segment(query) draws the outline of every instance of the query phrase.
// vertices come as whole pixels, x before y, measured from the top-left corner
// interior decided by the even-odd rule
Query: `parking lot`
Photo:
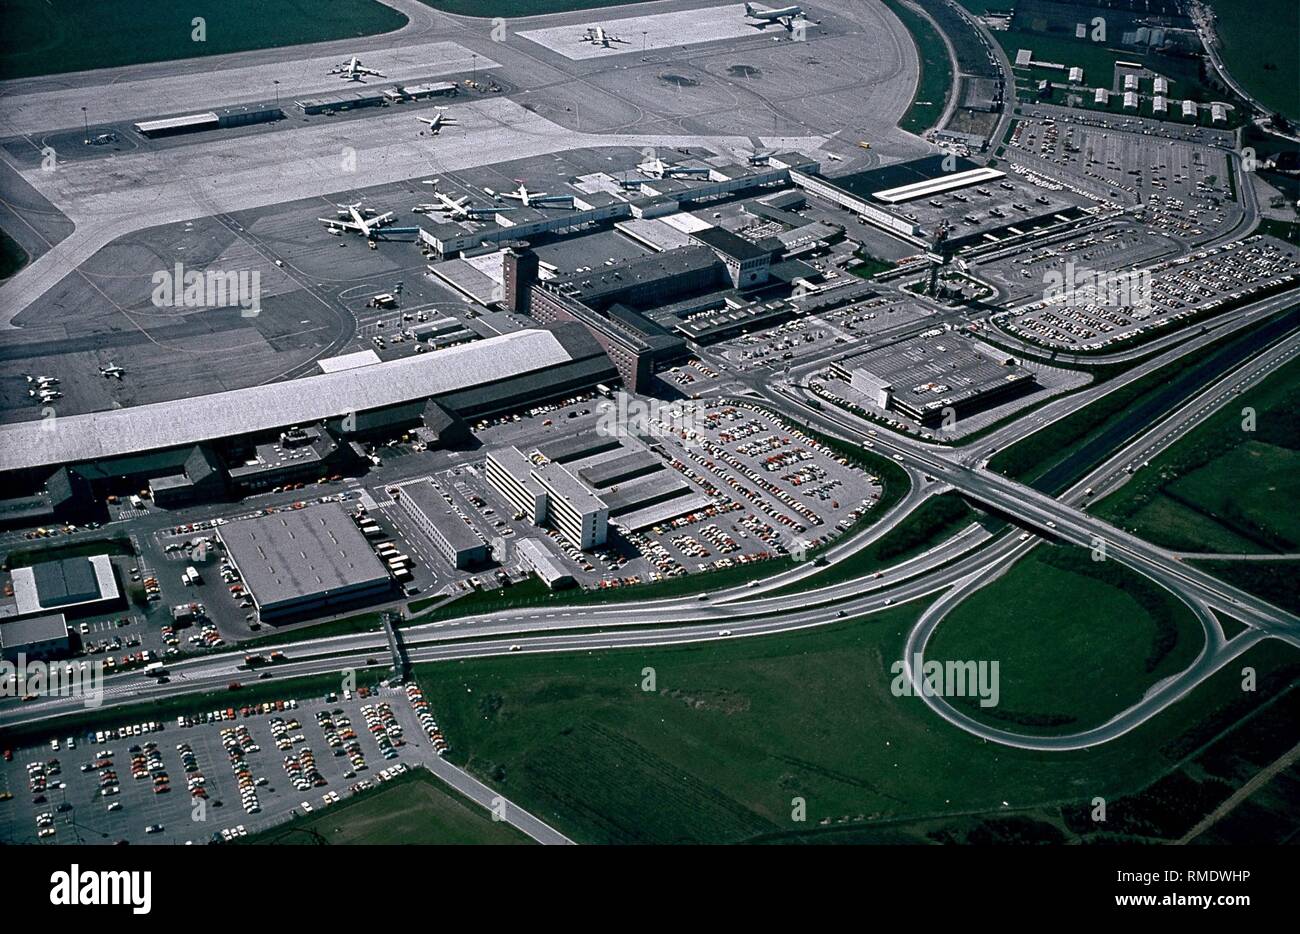
[[[761,371],[765,369],[783,370],[850,350],[861,340],[878,336],[891,329],[913,327],[937,313],[926,307],[891,296],[874,296],[830,311],[810,315],[762,332],[745,335],[722,342],[713,348],[730,369],[739,373]]]
[[[41,745],[8,750],[0,771],[0,804],[0,840],[10,843],[208,843],[256,832],[300,814],[326,807],[393,774],[393,769],[419,766],[448,748],[416,687],[414,697],[401,687],[383,687],[314,697],[200,711],[152,724],[134,724],[120,736],[90,735],[60,736]]]
[[[1059,108],[1026,108],[1026,114],[1019,119],[1008,143],[1008,158],[1024,159],[1026,167],[1077,180],[1082,188],[1111,198],[1118,204],[1142,206],[1140,218],[1149,230],[1186,242],[1198,242],[1228,230],[1240,217],[1229,175],[1228,149],[1232,135],[1202,128],[1177,127],[1133,117],[1086,115]]]
[[[1148,331],[1180,323],[1240,304],[1276,288],[1281,288],[1300,277],[1300,257],[1296,247],[1274,238],[1259,235],[1155,265],[1145,277],[1134,277],[1131,288],[1113,289],[1106,283],[1097,292],[1129,293],[1129,301],[1094,301],[1089,290],[1034,303],[1017,314],[999,317],[997,323],[1009,332],[1047,346],[1094,351],[1139,336]]]
[[[1029,244],[1022,249],[978,264],[979,275],[1002,287],[1008,305],[1040,299],[1051,274],[1064,274],[1068,264],[1103,272],[1145,265],[1177,252],[1177,245],[1164,238],[1152,237],[1145,228],[1126,219],[1118,219],[1111,222]]]

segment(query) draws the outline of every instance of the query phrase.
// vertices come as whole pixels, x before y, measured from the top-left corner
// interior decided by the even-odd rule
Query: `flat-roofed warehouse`
[[[30,660],[55,658],[69,655],[71,647],[71,639],[65,616],[61,613],[57,613],[0,623],[0,657],[7,661],[15,662],[20,654]]]
[[[119,600],[120,594],[108,555],[93,555],[49,561],[14,569],[11,574],[17,615],[28,616],[53,610],[87,612],[103,608]]]
[[[562,436],[539,444],[536,449],[548,460],[559,463],[565,463],[590,457],[620,447],[620,440],[611,433],[605,433],[595,429],[589,429],[575,434]]]
[[[298,510],[288,510],[226,524],[217,533],[252,598],[262,621],[281,620],[327,606],[377,599],[391,592],[392,578],[345,510],[337,504],[323,504]]]
[[[414,521],[452,566],[458,569],[464,569],[486,561],[489,556],[489,548],[483,538],[458,514],[449,506],[439,491],[430,483],[417,483],[401,487],[400,502]]]
[[[59,417],[59,431],[45,431],[43,419],[0,425],[0,472],[53,470],[65,464],[98,463],[322,422],[342,434],[361,432],[373,417],[409,408],[417,420],[427,399],[464,417],[488,414],[560,396],[616,379],[616,371],[599,345],[581,325],[560,323],[550,327],[523,330],[434,352],[286,381],[149,404]]]
[[[834,368],[874,405],[882,409],[896,411],[925,425],[942,421],[946,409],[951,409],[957,417],[997,404],[1031,389],[1036,385],[1033,374],[1004,355],[998,359],[956,334],[945,333],[934,337],[912,339],[850,355],[835,362]]]

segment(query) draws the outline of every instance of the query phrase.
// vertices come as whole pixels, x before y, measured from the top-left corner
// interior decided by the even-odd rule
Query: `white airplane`
[[[360,211],[362,215],[367,217],[371,216],[375,213],[373,209],[367,207],[363,207],[363,202],[358,202],[351,204],[336,204],[336,212],[338,217],[344,219],[350,219],[353,211]]]
[[[341,236],[344,231],[352,231],[360,233],[368,239],[374,239],[380,228],[391,222],[395,212],[390,211],[372,218],[364,218],[354,205],[348,207],[352,220],[339,220],[331,218],[317,218],[320,222],[324,223],[331,234]]]
[[[99,367],[99,373],[106,378],[115,377],[121,381],[126,373],[124,369],[110,362],[109,365]]]
[[[26,379],[28,383],[36,383],[42,386],[49,386],[56,385],[60,382],[58,378],[43,376],[33,376],[27,375]]]
[[[745,14],[748,18],[757,20],[761,22],[748,24],[762,30],[771,24],[780,24],[788,30],[793,29],[793,24],[796,19],[803,19],[805,14],[800,6],[794,5],[778,8],[762,8],[756,7],[749,3],[745,3]]]
[[[446,213],[455,220],[474,219],[492,216],[499,212],[513,210],[513,208],[503,207],[492,205],[473,205],[468,197],[453,198],[441,192],[435,192],[435,197],[439,198],[440,205],[438,209]]]
[[[39,398],[43,402],[52,401],[62,397],[63,393],[57,389],[43,388],[38,390],[29,390],[29,397]]]
[[[706,167],[693,167],[669,164],[658,158],[655,158],[642,163],[637,167],[640,172],[652,178],[669,178],[708,177],[710,170]]]
[[[505,198],[520,201],[524,206],[535,207],[549,207],[574,208],[573,195],[549,195],[545,192],[528,190],[521,180],[516,190],[509,192],[496,192],[489,188],[483,189],[490,195],[498,199]]]
[[[580,38],[580,42],[590,42],[594,45],[599,45],[607,48],[614,44],[628,44],[628,39],[610,34],[600,25],[588,27],[586,31]]]
[[[336,74],[349,81],[362,81],[364,76],[385,77],[383,73],[373,69],[363,67],[359,58],[354,55],[346,62],[331,70],[330,74]]]
[[[450,126],[457,125],[457,121],[453,118],[447,117],[441,112],[441,107],[433,118],[418,116],[415,118],[428,126],[430,135],[437,135],[444,126]]]

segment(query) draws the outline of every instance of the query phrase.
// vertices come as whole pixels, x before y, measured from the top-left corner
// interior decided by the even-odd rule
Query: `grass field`
[[[293,845],[451,845],[524,844],[534,842],[507,824],[493,821],[487,812],[467,800],[422,768],[417,768],[377,788],[370,789],[340,803],[241,841],[248,844]]]
[[[1204,644],[1198,624],[1190,609],[1154,583],[1112,561],[1094,562],[1087,550],[1064,546],[1039,547],[1004,575],[971,595],[944,619],[930,641],[926,659],[999,661],[1001,698],[996,708],[963,703],[961,708],[983,722],[1031,733],[1072,733],[1101,724],[1140,699],[1150,685],[1189,666]]]
[[[379,34],[398,29],[408,22],[404,14],[372,0],[231,0],[182,3],[177,0],[103,0],[94,4],[71,0],[1,0],[0,12],[5,28],[0,34],[0,80],[181,59]],[[194,41],[195,17],[205,19],[206,40]]]
[[[1178,550],[1229,553],[1292,552],[1300,548],[1300,511],[1292,508],[1300,493],[1300,363],[1294,360],[1220,410],[1138,472],[1125,486],[1096,505],[1093,511],[1101,517],[1131,529],[1155,543]],[[1243,431],[1243,412],[1247,407],[1255,411],[1255,431]]]
[[[929,20],[904,6],[897,0],[883,0],[884,4],[897,16],[911,35],[917,49],[920,71],[913,101],[899,123],[900,129],[920,135],[935,126],[944,111],[948,96],[952,89],[952,62],[943,39]]]
[[[855,257],[860,261],[847,269],[849,273],[864,279],[871,279],[883,272],[889,271],[894,268],[894,264],[859,251]]]
[[[20,270],[28,261],[29,257],[25,250],[12,238],[0,229],[0,281],[7,279]]]
[[[314,639],[342,635],[379,631],[383,626],[383,614],[379,612],[367,612],[285,631],[275,631],[239,643],[241,648],[256,648],[286,645],[308,638]]]
[[[1231,74],[1245,89],[1273,111],[1279,111],[1291,121],[1300,121],[1300,8],[1294,0],[1208,0],[1217,15],[1217,31],[1221,40],[1221,57]]]
[[[781,635],[697,645],[558,655],[522,655],[417,666],[417,676],[447,735],[454,738],[451,758],[580,842],[635,843],[767,841],[923,842],[944,837],[949,825],[1025,811],[1058,814],[1061,805],[1086,805],[1094,794],[1115,795],[1141,791],[1246,714],[1276,697],[1279,684],[1291,684],[1299,668],[1294,650],[1270,642],[1252,649],[1243,660],[1259,670],[1261,691],[1243,695],[1236,669],[1217,675],[1170,711],[1112,743],[1079,753],[1043,754],[985,743],[943,723],[917,699],[892,696],[890,669],[923,605],[916,602],[856,621]],[[807,821],[792,820],[795,797],[807,802]],[[655,691],[643,690],[646,668],[655,669]]]

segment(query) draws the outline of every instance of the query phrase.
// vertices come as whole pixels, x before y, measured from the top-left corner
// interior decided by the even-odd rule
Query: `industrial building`
[[[517,543],[516,553],[523,568],[535,574],[552,590],[574,585],[575,581],[573,576],[565,570],[556,558],[549,551],[542,540],[533,538],[526,538]]]
[[[431,540],[446,560],[456,569],[464,569],[486,562],[489,557],[489,547],[483,539],[462,516],[453,511],[436,488],[429,482],[403,486],[399,501],[420,530]]]
[[[550,327],[525,330],[382,363],[350,367],[293,380],[156,403],[60,417],[60,432],[44,431],[39,420],[0,425],[0,475],[19,496],[11,511],[20,516],[59,503],[61,514],[74,519],[93,507],[92,496],[153,487],[162,506],[193,502],[337,472],[355,453],[347,441],[415,428],[436,442],[464,432],[462,419],[501,412],[616,381],[618,372],[585,327],[563,323]]]
[[[400,92],[406,99],[419,100],[437,97],[448,97],[457,95],[459,90],[457,83],[446,81],[438,81],[400,87]]]
[[[251,125],[276,121],[285,118],[280,106],[267,103],[259,103],[223,107],[215,110],[137,122],[132,127],[145,138],[153,139],[210,130]]]
[[[280,433],[275,441],[249,444],[242,454],[236,455],[237,447],[232,445],[231,465],[227,468],[231,489],[246,495],[295,482],[313,482],[322,477],[349,471],[357,460],[349,447],[322,428],[311,426],[304,428],[295,426]],[[167,506],[166,500],[160,500],[161,484],[173,478],[150,482],[155,502]]]
[[[56,611],[82,614],[99,611],[119,603],[122,598],[109,556],[104,554],[54,560],[14,569],[11,574],[16,616],[25,617]]]
[[[0,658],[12,663],[22,656],[28,660],[44,660],[65,657],[71,654],[71,637],[64,613],[55,613],[0,623]]]
[[[263,622],[281,621],[332,606],[379,599],[391,593],[393,580],[366,540],[341,506],[331,503],[232,522],[220,527],[217,533],[230,561],[240,574]]]
[[[539,445],[537,450],[545,460],[563,464],[568,464],[618,449],[620,445],[619,439],[612,434],[595,430],[587,430],[575,434],[562,436]]]
[[[1011,357],[986,345],[973,343],[955,333],[947,332],[894,343],[844,357],[833,364],[833,369],[872,405],[882,410],[898,412],[922,424],[931,425],[941,422],[951,409],[952,417],[958,418],[1003,402],[1029,391],[1036,386],[1033,374],[1017,364]]]
[[[295,102],[305,115],[315,115],[345,111],[360,108],[384,105],[389,99],[385,94],[385,90],[378,87],[368,87],[363,89],[342,91],[323,97],[302,99]]]

